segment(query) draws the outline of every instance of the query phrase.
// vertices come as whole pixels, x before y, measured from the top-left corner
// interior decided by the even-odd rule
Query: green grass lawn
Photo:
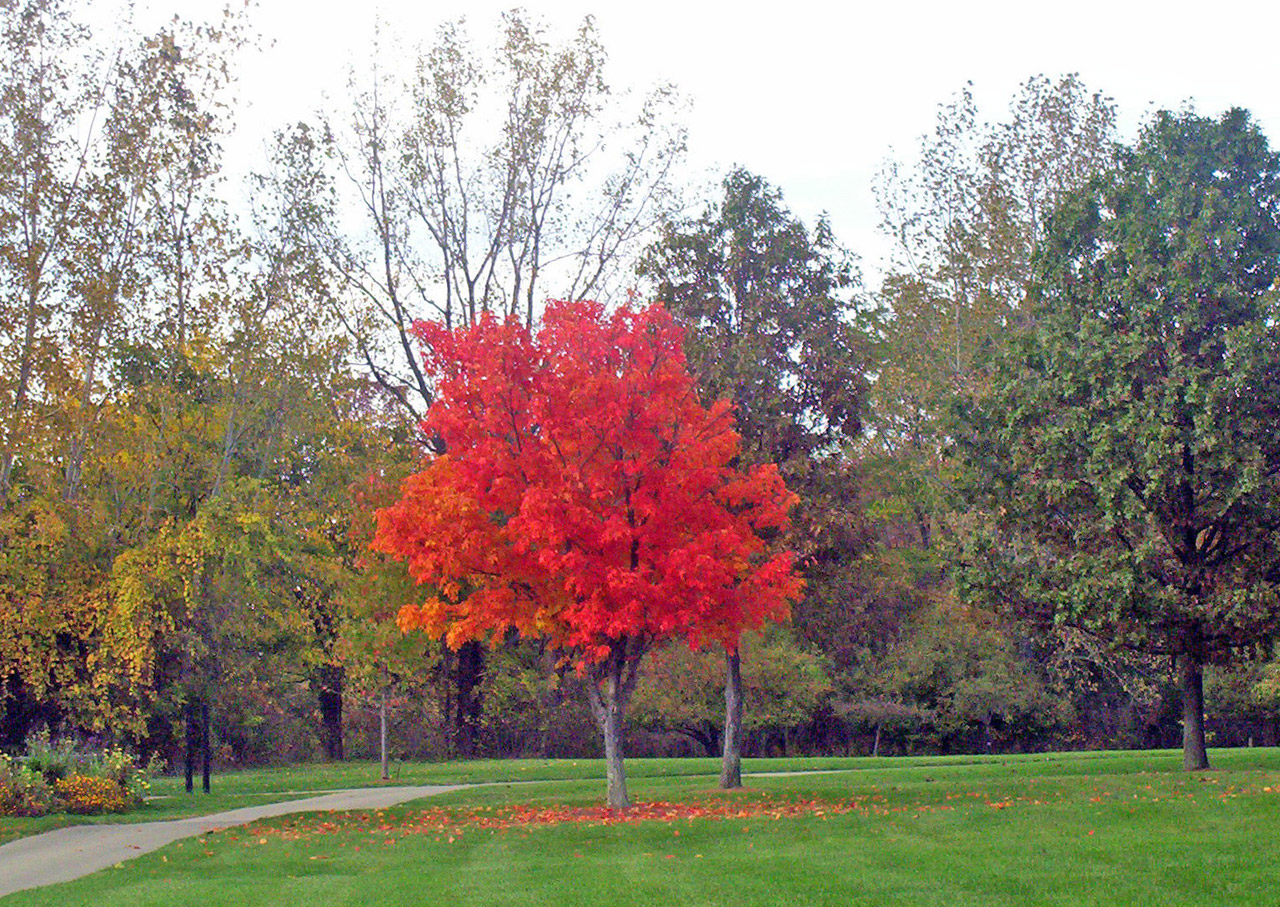
[[[160,777],[152,783],[152,798],[141,808],[125,814],[88,817],[57,814],[35,818],[0,817],[0,843],[72,824],[156,821],[206,814],[273,801],[295,799],[324,791],[382,785],[378,762],[356,761],[279,767],[214,774],[212,795],[197,793],[186,795],[182,777]],[[967,756],[925,757],[747,759],[745,764],[747,772],[876,770],[886,768],[899,772],[942,770],[941,766],[967,766],[966,772],[1006,772],[1006,767],[1032,763],[1039,772],[1078,771],[1087,763],[1096,762],[1112,772],[1177,768],[1181,755],[1169,751],[1157,753],[1100,752],[992,757]],[[604,760],[484,760],[438,763],[392,763],[392,784],[461,784],[546,781],[604,778]],[[658,777],[718,777],[718,759],[634,759],[627,762],[628,776],[632,781]],[[1280,758],[1270,750],[1223,751],[1218,763],[1240,766],[1242,757],[1261,767],[1273,763],[1280,770]]]
[[[2,904],[23,905],[357,905],[788,905],[1274,905],[1280,891],[1280,860],[1272,856],[1280,825],[1280,750],[1254,749],[1214,752],[1215,772],[1182,774],[1177,753],[1098,753],[979,758],[750,760],[747,771],[838,770],[829,774],[750,778],[748,791],[727,795],[714,791],[713,760],[637,760],[628,763],[633,799],[668,804],[646,810],[658,818],[622,823],[602,817],[603,771],[597,761],[489,762],[402,766],[400,783],[500,782],[380,812],[292,816],[188,840],[77,882],[13,895]],[[376,767],[361,763],[242,773],[218,779],[219,798],[260,800],[274,791],[306,791],[376,782]]]

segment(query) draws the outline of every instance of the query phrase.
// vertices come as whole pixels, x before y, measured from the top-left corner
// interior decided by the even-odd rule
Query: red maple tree
[[[452,647],[477,638],[496,642],[510,632],[546,639],[586,671],[591,705],[605,742],[609,806],[628,805],[622,762],[622,722],[643,654],[657,644],[677,637],[696,647],[714,643],[734,651],[741,631],[786,618],[802,587],[789,552],[773,550],[765,540],[784,526],[794,500],[773,465],[742,469],[735,465],[739,444],[729,403],[700,404],[682,352],[682,330],[661,306],[623,307],[610,314],[596,302],[551,303],[537,332],[515,321],[489,318],[451,332],[434,323],[418,324],[425,366],[436,382],[437,396],[423,425],[447,450],[404,483],[399,502],[379,512],[375,548],[405,560],[414,579],[435,591],[425,603],[400,610],[400,628],[442,634]]]

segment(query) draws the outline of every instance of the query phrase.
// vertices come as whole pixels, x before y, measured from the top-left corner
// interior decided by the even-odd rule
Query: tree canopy
[[[991,530],[971,536],[962,580],[969,596],[1007,599],[1018,606],[1102,628],[1130,644],[1177,659],[1184,707],[1184,760],[1188,768],[1205,767],[1201,682],[1203,665],[1272,639],[1280,612],[1280,368],[1280,316],[1274,284],[1280,272],[1280,162],[1245,112],[1233,109],[1215,120],[1189,113],[1160,113],[1116,167],[1064,201],[1050,221],[1030,298],[1038,325],[1001,364],[994,393],[968,415],[964,446]]]

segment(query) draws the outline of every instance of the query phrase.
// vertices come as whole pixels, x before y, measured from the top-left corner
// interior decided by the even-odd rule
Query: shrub
[[[0,815],[20,817],[30,817],[44,815],[53,807],[53,795],[43,774],[4,754],[0,754]]]
[[[130,806],[135,806],[141,803],[143,797],[150,788],[150,779],[162,768],[162,764],[154,758],[145,766],[139,764],[136,757],[119,746],[107,748],[90,756],[86,763],[83,774],[97,777],[113,781],[124,791]]]
[[[131,798],[126,788],[114,779],[91,775],[75,774],[55,782],[54,791],[64,810],[72,814],[93,815],[110,812],[124,812],[131,804]]]
[[[74,741],[68,738],[53,743],[48,728],[42,728],[27,738],[25,755],[23,761],[28,768],[41,774],[48,783],[52,784],[75,773],[81,760]]]
[[[122,811],[140,805],[149,786],[149,779],[164,765],[154,759],[143,767],[134,755],[117,746],[96,750],[81,750],[71,738],[53,742],[47,730],[43,729],[27,739],[25,755],[19,759],[0,755],[0,815],[21,816],[38,816],[55,809],[85,815]]]

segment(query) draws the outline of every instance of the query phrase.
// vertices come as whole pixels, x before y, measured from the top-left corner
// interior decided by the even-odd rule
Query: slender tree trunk
[[[0,513],[4,510],[7,505],[11,482],[11,478],[15,457],[12,451],[7,449],[0,453]]]
[[[879,756],[879,752],[883,725],[883,720],[878,720],[876,723],[873,744],[872,756]]]
[[[194,772],[196,761],[198,731],[197,726],[197,704],[193,701],[189,701],[185,706],[185,758],[184,762],[185,790],[189,794],[194,792]]]
[[[623,711],[611,694],[602,715],[599,719],[604,740],[607,784],[607,803],[610,808],[625,809],[631,806],[627,789],[623,756]]]
[[[477,755],[478,732],[482,709],[480,688],[484,666],[484,649],[482,643],[470,640],[457,650],[455,665],[456,694],[455,737],[459,756],[463,758],[473,758]]]
[[[726,710],[720,789],[734,789],[742,787],[741,770],[742,729],[743,721],[742,686],[740,666],[740,653],[736,648],[733,652],[726,651],[726,673],[725,694]]]
[[[78,495],[82,474],[84,455],[88,442],[91,419],[92,395],[102,328],[100,322],[94,329],[84,370],[77,417],[77,424],[74,430],[64,466],[64,482],[63,499],[69,502],[75,500]]]
[[[315,675],[318,702],[321,718],[321,740],[326,758],[332,761],[342,761],[344,757],[343,733],[342,724],[344,671],[340,665],[322,665],[317,670]]]
[[[627,791],[623,755],[625,708],[633,690],[642,649],[628,656],[628,640],[624,639],[612,646],[608,658],[590,669],[587,687],[589,702],[603,738],[605,753],[607,785],[606,806],[616,809],[626,809],[631,805]]]
[[[1183,725],[1183,758],[1184,770],[1192,771],[1210,768],[1207,752],[1204,724],[1203,667],[1199,659],[1193,654],[1188,653],[1178,656],[1179,677],[1182,695]]]
[[[11,485],[11,477],[16,455],[16,440],[20,433],[20,422],[23,416],[32,376],[36,335],[39,292],[39,273],[31,273],[29,283],[24,335],[17,382],[9,412],[9,431],[6,440],[7,446],[0,458],[0,506],[6,503]]]
[[[200,740],[202,771],[202,791],[207,794],[211,792],[211,741],[210,710],[207,701],[202,701],[200,707]]]
[[[539,718],[538,745],[538,753],[541,758],[548,758],[551,751],[552,727],[552,717],[563,703],[563,692],[564,670],[563,666],[558,666],[554,651],[548,646],[544,646],[541,655],[545,676],[555,680],[544,685],[541,695],[541,714]]]
[[[923,548],[927,550],[931,548],[931,526],[928,515],[920,506],[916,505],[913,507],[921,542]]]
[[[390,780],[388,742],[388,696],[387,681],[384,670],[384,681],[381,691],[379,711],[380,752],[381,768],[381,780]]]
[[[455,693],[455,683],[454,654],[442,637],[440,641],[441,650],[440,683],[443,695],[442,709],[443,729],[445,740],[445,757],[452,760],[457,754],[457,721],[454,713]]]

